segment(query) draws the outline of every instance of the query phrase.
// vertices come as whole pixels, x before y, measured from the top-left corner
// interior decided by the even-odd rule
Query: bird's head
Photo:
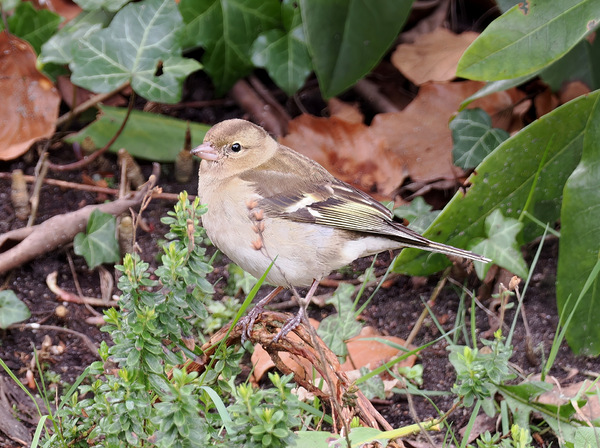
[[[203,144],[190,151],[195,155],[203,159],[201,170],[224,171],[228,176],[237,174],[260,165],[271,157],[277,149],[277,143],[263,128],[245,120],[237,119],[231,119],[218,123],[206,133]]]

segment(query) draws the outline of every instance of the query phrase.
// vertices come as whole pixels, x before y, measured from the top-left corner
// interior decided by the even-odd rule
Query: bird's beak
[[[217,150],[209,143],[206,142],[191,150],[192,154],[197,156],[205,160],[216,161],[219,157]]]

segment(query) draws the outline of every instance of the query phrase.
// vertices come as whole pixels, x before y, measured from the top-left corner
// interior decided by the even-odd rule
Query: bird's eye
[[[236,142],[231,145],[231,150],[234,152],[239,152],[242,148],[240,143]]]

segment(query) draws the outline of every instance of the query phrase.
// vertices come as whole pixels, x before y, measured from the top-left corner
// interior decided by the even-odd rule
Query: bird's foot
[[[257,319],[264,311],[264,307],[259,304],[255,305],[247,315],[243,317],[238,321],[238,325],[240,325],[242,330],[241,335],[241,341],[243,345],[251,337],[251,333]]]
[[[268,304],[279,292],[283,290],[283,287],[278,287],[262,299],[249,311],[247,315],[241,318],[238,322],[242,329],[241,336],[241,341],[243,345],[251,336],[251,332],[258,317],[262,314],[264,310],[264,306]]]
[[[305,308],[301,306],[297,314],[293,317],[285,322],[285,323],[281,328],[278,334],[273,338],[272,342],[275,343],[292,331],[298,327],[306,317],[306,313]]]

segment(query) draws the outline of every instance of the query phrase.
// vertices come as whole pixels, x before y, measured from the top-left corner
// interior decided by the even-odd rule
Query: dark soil
[[[47,254],[0,277],[1,287],[12,289],[32,312],[29,322],[69,329],[89,337],[96,344],[109,337],[96,326],[85,322],[93,314],[83,305],[67,304],[68,314],[59,318],[54,311],[59,304],[44,282],[48,274],[58,271],[58,284],[65,290],[76,292],[75,285],[69,262],[70,255],[84,296],[100,297],[98,272],[88,270],[84,259],[75,255],[71,246]],[[39,353],[44,370],[56,372],[64,383],[72,383],[97,356],[74,334],[61,331],[20,329],[16,327],[0,332],[0,356],[24,383],[28,369],[37,372],[33,365],[34,348]],[[543,354],[549,353],[558,321],[554,285],[558,245],[556,241],[546,242],[525,298],[525,308],[530,328],[533,353],[528,356],[522,319],[518,321],[514,341],[514,355],[511,360],[524,376],[539,373]],[[389,286],[380,290],[363,314],[364,320],[386,334],[406,338],[424,307],[423,300],[428,300],[440,278],[415,279],[400,276]],[[55,215],[69,212],[105,199],[91,193],[45,185],[41,192],[37,224]],[[449,363],[446,343],[441,341],[421,352],[420,361],[424,367],[423,390],[450,392],[454,381],[453,369]],[[138,231],[138,237],[143,259],[156,266],[157,245],[167,230],[159,221],[173,206],[173,201],[153,200],[144,214],[148,231]],[[459,306],[460,291],[455,286],[446,286],[432,309],[447,331],[453,328]],[[600,360],[575,357],[564,343],[551,374],[563,379],[573,369],[580,371],[600,371]],[[405,396],[397,395],[389,400],[377,403],[378,409],[394,428],[414,422]],[[10,198],[10,180],[0,178],[0,234],[25,225],[15,217]],[[225,101],[221,107],[207,108],[201,112],[189,111],[182,112],[183,117],[213,123],[225,118],[244,115],[240,110]],[[174,182],[172,166],[164,166],[159,184],[165,192],[196,191],[196,178],[184,185]],[[0,163],[0,171],[10,172],[18,168],[31,175],[38,157],[28,154],[15,161]],[[428,316],[413,343],[419,346],[439,337],[439,331]],[[415,414],[421,420],[437,416],[437,412],[427,400],[413,396]],[[491,326],[486,313],[478,307],[476,311],[478,333],[485,332]],[[50,173],[50,177],[81,183],[82,171],[62,173]],[[470,415],[468,409],[455,412],[451,418],[455,428],[463,427]],[[453,395],[432,397],[438,409],[447,410],[452,406]],[[75,159],[69,150],[51,153],[53,162],[65,163]],[[303,104],[312,104],[318,116],[324,103],[319,99],[311,101],[304,98]],[[0,433],[0,446],[20,446],[4,434]],[[106,155],[113,172],[107,173],[119,177],[114,155]],[[465,277],[470,288],[475,291],[480,285],[473,274]],[[227,260],[223,257],[213,279],[227,274],[223,267]],[[41,346],[47,336],[53,346],[62,347],[62,353]],[[378,259],[378,270],[384,270],[391,257],[383,256]],[[356,261],[356,270],[362,270],[370,264],[371,260]],[[203,100],[208,98],[198,93],[204,89],[196,89],[190,99]],[[314,317],[321,318],[328,310],[313,309]],[[510,325],[514,315],[514,309],[507,312],[505,320]],[[19,418],[26,422],[25,409],[19,407]],[[454,274],[460,285],[465,279],[464,273]],[[142,171],[148,176],[152,166],[145,164]],[[537,247],[529,247],[527,255],[530,259]],[[483,299],[483,306],[490,306],[489,297]],[[27,398],[22,398],[20,406],[26,407]],[[200,76],[197,82],[201,86],[206,80]],[[319,294],[327,293],[328,289],[320,288]],[[581,375],[576,375],[571,381],[581,380]]]

